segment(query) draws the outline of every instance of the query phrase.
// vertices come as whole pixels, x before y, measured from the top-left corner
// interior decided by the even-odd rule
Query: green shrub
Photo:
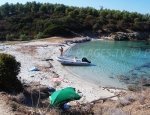
[[[6,36],[6,40],[9,41],[10,41],[14,40],[14,35],[12,34],[7,34]]]
[[[12,55],[0,53],[0,89],[5,91],[12,92],[21,92],[23,89],[23,87],[21,83],[18,79],[17,76],[20,71],[20,63],[16,61],[15,57],[11,56]]]
[[[54,25],[51,25],[44,30],[44,35],[49,36],[69,36],[73,34],[69,31],[67,30],[66,29],[66,28],[62,26],[53,24]]]
[[[0,32],[0,41],[6,40],[6,35],[5,34]]]
[[[22,34],[21,33],[20,38],[22,41],[26,41],[29,40],[28,36],[24,34]]]
[[[45,35],[41,32],[39,32],[35,37],[35,39],[42,39],[44,36]]]

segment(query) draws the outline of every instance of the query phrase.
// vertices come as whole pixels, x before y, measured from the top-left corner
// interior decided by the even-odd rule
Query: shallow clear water
[[[127,84],[137,84],[142,80],[146,80],[143,82],[147,83],[150,82],[150,45],[148,45],[144,42],[134,42],[128,41],[130,42],[124,41],[91,41],[93,42],[89,42],[76,45],[67,51],[65,55],[70,56],[75,56],[79,58],[86,57],[96,66],[93,66],[84,67],[76,66],[78,67],[70,66],[65,67],[74,73],[82,77],[83,79],[88,80],[103,86],[113,87],[126,88]]]

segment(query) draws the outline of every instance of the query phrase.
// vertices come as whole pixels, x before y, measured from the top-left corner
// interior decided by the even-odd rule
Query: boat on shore
[[[91,65],[91,62],[89,61],[85,58],[79,59],[66,57],[60,56],[61,57],[57,57],[57,61],[58,61],[63,65],[76,66],[87,66]]]

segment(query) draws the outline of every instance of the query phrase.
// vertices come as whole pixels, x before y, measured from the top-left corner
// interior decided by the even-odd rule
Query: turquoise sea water
[[[103,86],[125,88],[129,84],[138,84],[140,80],[144,82],[142,83],[150,83],[150,44],[146,44],[145,42],[135,42],[128,41],[130,42],[124,41],[106,41],[100,40],[98,41],[94,41],[75,45],[70,49],[67,51],[65,55],[70,56],[75,56],[79,58],[86,57],[96,66],[81,67],[79,66],[75,67],[73,66],[69,66],[65,67],[74,73],[78,75],[84,79],[95,83]]]

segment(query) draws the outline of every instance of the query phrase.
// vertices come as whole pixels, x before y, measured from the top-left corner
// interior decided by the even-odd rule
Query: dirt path
[[[6,96],[5,98],[5,95],[0,94],[0,115],[14,115],[11,110],[11,108],[10,108],[8,104],[7,106],[7,102],[8,100]]]

